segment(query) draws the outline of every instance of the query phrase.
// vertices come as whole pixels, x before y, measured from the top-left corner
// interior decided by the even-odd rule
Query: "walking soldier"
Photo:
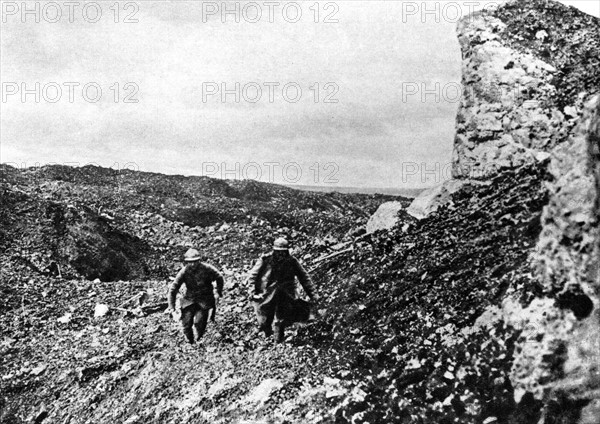
[[[268,336],[272,335],[275,329],[275,341],[283,342],[285,327],[294,322],[305,321],[309,319],[310,305],[306,302],[296,298],[296,277],[312,301],[316,301],[316,296],[311,279],[297,259],[289,253],[289,245],[286,239],[278,238],[274,243],[272,252],[261,257],[250,272],[249,282],[254,288],[254,294],[253,299],[260,330]]]
[[[200,261],[200,253],[195,249],[189,249],[184,256],[185,264],[178,274],[170,287],[168,299],[168,310],[172,315],[175,310],[175,302],[177,294],[182,286],[184,286],[181,304],[181,320],[185,337],[190,344],[201,339],[205,331],[210,310],[213,309],[213,318],[216,304],[212,286],[215,281],[218,297],[222,296],[224,281],[223,277],[219,271],[211,265]],[[194,336],[194,328],[196,332],[196,340]]]

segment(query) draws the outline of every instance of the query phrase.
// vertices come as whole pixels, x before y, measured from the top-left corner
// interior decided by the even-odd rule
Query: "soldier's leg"
[[[196,330],[197,336],[197,341],[201,339],[205,332],[208,320],[209,310],[204,309],[200,308],[196,313],[194,317],[194,326]]]
[[[195,306],[191,305],[186,308],[182,310],[182,314],[181,319],[182,324],[183,332],[187,340],[190,344],[194,344],[194,340],[193,327],[195,311],[194,307]]]
[[[277,305],[275,312],[275,316],[273,325],[275,341],[279,343],[283,342],[285,337],[285,330],[286,324],[285,315],[286,311],[285,309],[286,305],[280,300]]]
[[[255,303],[255,308],[257,319],[259,326],[259,331],[263,331],[267,337],[272,335],[272,331],[271,327],[273,322],[274,317],[275,307],[274,302],[270,302],[266,304]]]
[[[283,342],[285,338],[285,328],[291,323],[290,318],[294,312],[293,307],[294,309],[293,299],[288,296],[281,294],[278,298],[277,307],[276,305],[274,323],[275,341],[279,343]]]
[[[280,321],[276,319],[273,326],[274,328],[275,341],[278,343],[282,343],[285,339],[285,328],[286,326],[284,321]]]
[[[272,329],[272,325],[274,318],[274,307],[270,304],[269,307],[263,309],[263,321],[261,325],[260,324],[260,329],[264,332],[266,336],[270,336],[273,334]]]

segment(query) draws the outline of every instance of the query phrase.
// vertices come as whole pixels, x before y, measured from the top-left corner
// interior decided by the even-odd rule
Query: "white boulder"
[[[435,211],[441,206],[450,202],[451,200],[451,195],[461,189],[467,182],[462,180],[449,180],[440,185],[428,189],[424,191],[416,198],[413,201],[407,209],[407,213],[420,220],[426,217],[430,214]]]
[[[366,228],[367,233],[370,234],[378,230],[385,229],[392,229],[399,219],[398,214],[399,211],[404,209],[401,203],[397,201],[389,201],[391,202],[386,202],[380,205],[376,212],[372,215],[367,223]]]

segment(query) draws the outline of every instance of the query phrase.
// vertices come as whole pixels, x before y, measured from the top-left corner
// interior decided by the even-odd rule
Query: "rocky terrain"
[[[485,11],[462,21],[458,28],[463,54],[463,79],[465,93],[457,118],[457,135],[455,143],[453,176],[459,179],[485,179],[522,164],[548,161],[550,180],[546,185],[550,197],[543,213],[541,234],[532,258],[532,275],[542,291],[531,303],[518,305],[511,297],[504,300],[504,315],[507,322],[539,329],[517,344],[511,378],[517,402],[534,401],[542,406],[547,422],[595,422],[600,414],[600,384],[598,378],[600,355],[598,304],[600,257],[597,252],[600,239],[598,231],[598,131],[600,99],[600,23],[598,19],[552,1],[537,0],[529,2],[508,2],[495,11]]]
[[[256,377],[257,368],[264,368],[269,381],[284,381],[288,396],[311,382],[322,386],[318,371],[309,365],[317,350],[308,347],[285,359],[285,347],[270,351],[256,332],[249,298],[250,288],[245,285],[246,273],[259,255],[269,250],[274,237],[284,234],[293,243],[294,253],[310,267],[317,268],[339,251],[347,251],[380,204],[391,199],[407,207],[410,200],[392,196],[302,192],[284,187],[250,181],[224,181],[207,178],[168,176],[91,167],[77,168],[54,166],[21,170],[2,165],[2,213],[0,230],[2,286],[2,422],[23,422],[47,415],[48,422],[103,422],[111,417],[122,422],[136,415],[128,405],[115,409],[114,403],[123,400],[112,390],[129,391],[123,368],[136,373],[148,358],[164,357],[165,362],[151,370],[161,382],[167,368],[171,370],[174,411],[150,398],[140,406],[139,421],[177,419],[194,416],[199,411],[180,411],[178,396],[188,392],[191,377],[196,391],[214,385],[215,401],[223,398],[233,387],[240,396],[263,380]],[[216,327],[209,330],[204,351],[185,349],[178,324],[163,316],[169,282],[179,269],[181,255],[193,245],[225,274],[227,294],[219,309]],[[89,407],[100,400],[97,390],[99,380],[111,396],[102,408]],[[200,375],[196,373],[197,361],[207,360]],[[144,385],[153,386],[152,379],[139,376]],[[97,310],[108,307],[108,315],[97,316]],[[227,415],[224,407],[210,413]],[[324,364],[332,354],[322,353]],[[160,389],[151,396],[166,396]]]
[[[535,244],[546,194],[542,186],[546,172],[533,166],[500,176],[489,185],[474,185],[456,195],[453,208],[443,208],[433,218],[419,221],[406,214],[394,229],[360,236],[367,218],[346,214],[335,217],[344,230],[316,227],[306,234],[302,225],[284,228],[264,222],[240,222],[176,231],[184,224],[144,212],[141,206],[127,216],[106,207],[96,222],[92,210],[86,212],[90,220],[123,237],[122,243],[135,241],[163,266],[150,267],[139,251],[135,251],[145,276],[124,281],[77,276],[61,256],[50,256],[60,269],[60,275],[35,255],[44,241],[33,239],[44,228],[53,229],[55,216],[46,214],[49,207],[19,175],[30,173],[7,169],[2,198],[30,192],[38,214],[20,211],[29,204],[21,199],[17,210],[5,208],[14,224],[3,231],[20,231],[4,237],[2,328],[3,419],[6,423],[46,418],[49,422],[172,422],[204,419],[219,422],[269,422],[308,422],[364,420],[374,422],[415,418],[476,420],[483,415],[502,416],[513,395],[508,379],[512,344],[520,331],[506,333],[506,341],[490,339],[488,331],[508,332],[497,316],[497,307],[507,291],[527,292],[528,252]],[[292,331],[287,344],[276,347],[256,334],[244,275],[253,260],[267,247],[277,229],[289,232],[298,256],[311,268],[323,299],[316,322]],[[178,326],[162,314],[169,277],[177,270],[176,255],[189,242],[200,247],[226,274],[226,294],[215,325],[210,327],[203,347],[193,350],[184,345]],[[70,205],[75,184],[63,181],[54,185],[54,203]],[[382,199],[358,196],[351,201],[370,214]],[[147,235],[142,224],[136,224],[146,213],[154,219]],[[109,306],[107,315],[95,316],[97,305]],[[336,209],[313,213],[334,219]],[[401,409],[400,396],[412,400]],[[35,231],[28,232],[15,225],[15,221]],[[96,175],[109,170],[88,169]],[[62,168],[63,173],[82,171]],[[136,255],[126,259],[135,265]],[[173,241],[161,244],[163,236]]]
[[[463,52],[464,98],[458,113],[452,181],[421,194],[415,201],[391,196],[300,192],[290,188],[247,181],[226,181],[94,168],[49,167],[21,170],[2,165],[0,232],[0,332],[0,422],[249,423],[595,423],[600,413],[599,265],[600,261],[600,131],[599,20],[550,0],[512,1],[463,19],[457,29]],[[247,270],[278,233],[288,235],[296,254],[312,273],[321,298],[316,320],[290,330],[285,344],[276,345],[257,334],[245,280]],[[226,276],[225,296],[201,346],[190,348],[183,343],[178,324],[163,314],[167,286],[180,265],[177,261],[189,246],[198,247]]]

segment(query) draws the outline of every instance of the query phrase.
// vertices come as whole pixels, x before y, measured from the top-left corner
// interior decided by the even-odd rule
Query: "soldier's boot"
[[[184,327],[183,330],[183,332],[187,340],[190,344],[194,344],[195,343],[193,330],[192,327]]]
[[[285,338],[285,325],[282,323],[278,323],[274,325],[275,331],[275,341],[276,343],[280,343],[284,342]]]
[[[259,327],[259,331],[265,332],[264,333],[266,337],[271,337],[273,334],[273,328],[272,330],[273,322],[273,318],[274,318],[272,314],[267,314],[261,313],[258,315]]]
[[[268,337],[272,336],[273,335],[273,331],[271,327],[272,326],[266,326],[268,325],[264,324],[260,326],[259,327],[259,332],[264,332],[265,336]]]

